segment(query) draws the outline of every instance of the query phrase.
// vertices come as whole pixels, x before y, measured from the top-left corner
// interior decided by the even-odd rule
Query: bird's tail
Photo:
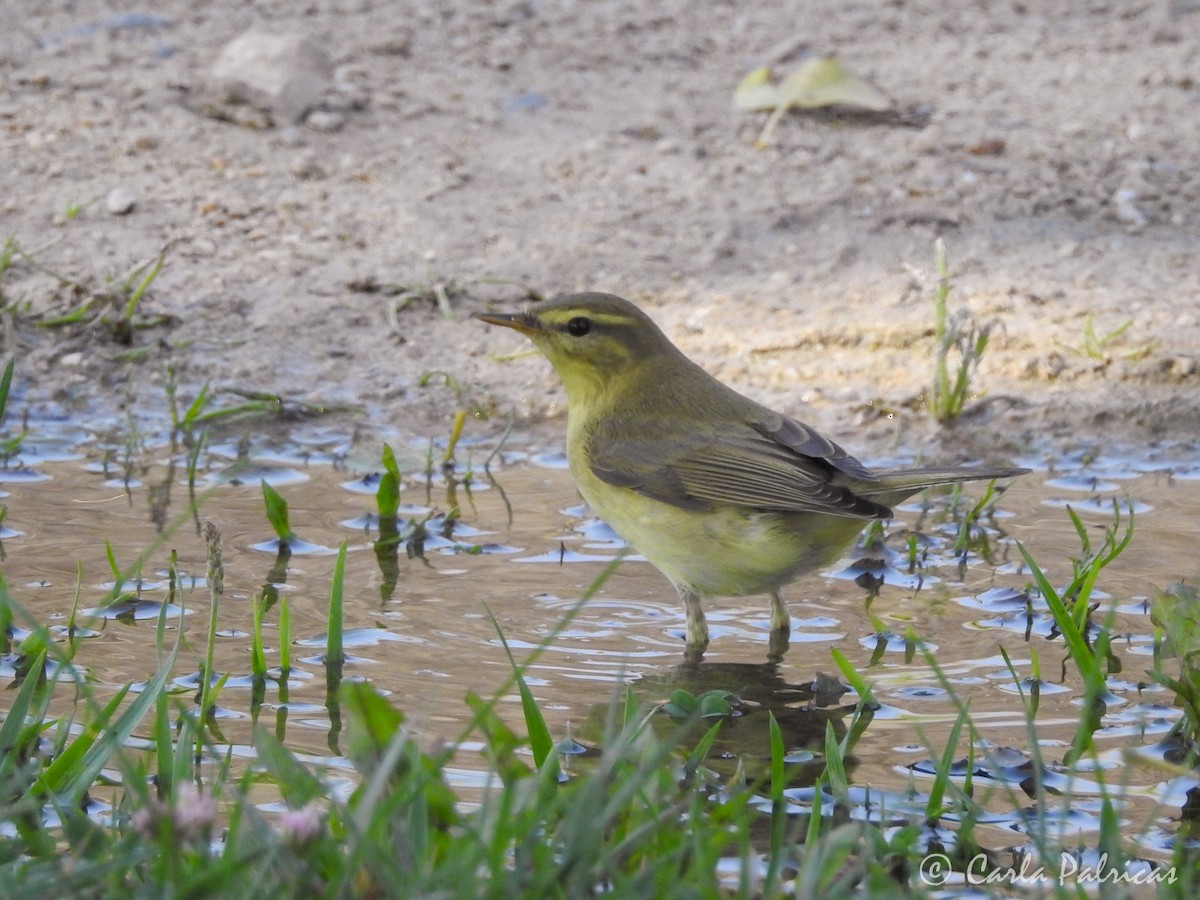
[[[1027,468],[1016,467],[996,468],[974,467],[934,467],[890,470],[873,473],[877,480],[856,482],[852,489],[854,493],[890,506],[903,500],[923,489],[940,485],[982,480],[994,480],[1011,478],[1030,472]]]

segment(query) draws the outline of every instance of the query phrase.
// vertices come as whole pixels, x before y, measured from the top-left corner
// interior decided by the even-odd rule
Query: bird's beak
[[[477,313],[474,317],[486,323],[511,328],[528,335],[534,335],[540,333],[542,329],[536,318],[526,312],[508,314],[500,313]]]

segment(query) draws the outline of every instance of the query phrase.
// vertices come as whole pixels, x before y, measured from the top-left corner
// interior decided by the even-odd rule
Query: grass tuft
[[[944,242],[940,238],[935,241],[935,266],[937,281],[932,297],[934,309],[934,371],[929,409],[937,422],[948,425],[960,416],[972,391],[971,378],[982,359],[990,338],[992,324],[978,325],[965,309],[953,314],[949,310],[948,300],[952,289],[953,277],[947,262]]]

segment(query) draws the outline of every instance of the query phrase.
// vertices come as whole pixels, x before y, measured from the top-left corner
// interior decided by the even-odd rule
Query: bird
[[[698,661],[710,644],[702,602],[708,598],[767,594],[771,602],[770,637],[773,656],[787,649],[790,620],[781,589],[801,575],[836,561],[869,521],[891,518],[894,505],[928,487],[968,481],[1012,478],[1029,471],[1023,468],[941,467],[873,471],[834,442],[803,422],[756,402],[721,382],[679,350],[639,306],[612,293],[584,292],[540,302],[515,313],[477,312],[476,319],[523,333],[548,360],[562,382],[567,396],[566,453],[573,481],[592,511],[675,585],[685,610],[685,656]]]

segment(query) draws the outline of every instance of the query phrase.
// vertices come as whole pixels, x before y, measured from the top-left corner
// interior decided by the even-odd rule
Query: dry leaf
[[[771,70],[767,67],[757,68],[742,79],[734,93],[734,107],[743,110],[772,110],[756,143],[760,148],[766,145],[778,119],[792,107],[807,109],[835,106],[874,112],[883,112],[891,107],[891,101],[876,88],[847,69],[835,57],[816,57],[808,60],[776,85],[771,83]]]

